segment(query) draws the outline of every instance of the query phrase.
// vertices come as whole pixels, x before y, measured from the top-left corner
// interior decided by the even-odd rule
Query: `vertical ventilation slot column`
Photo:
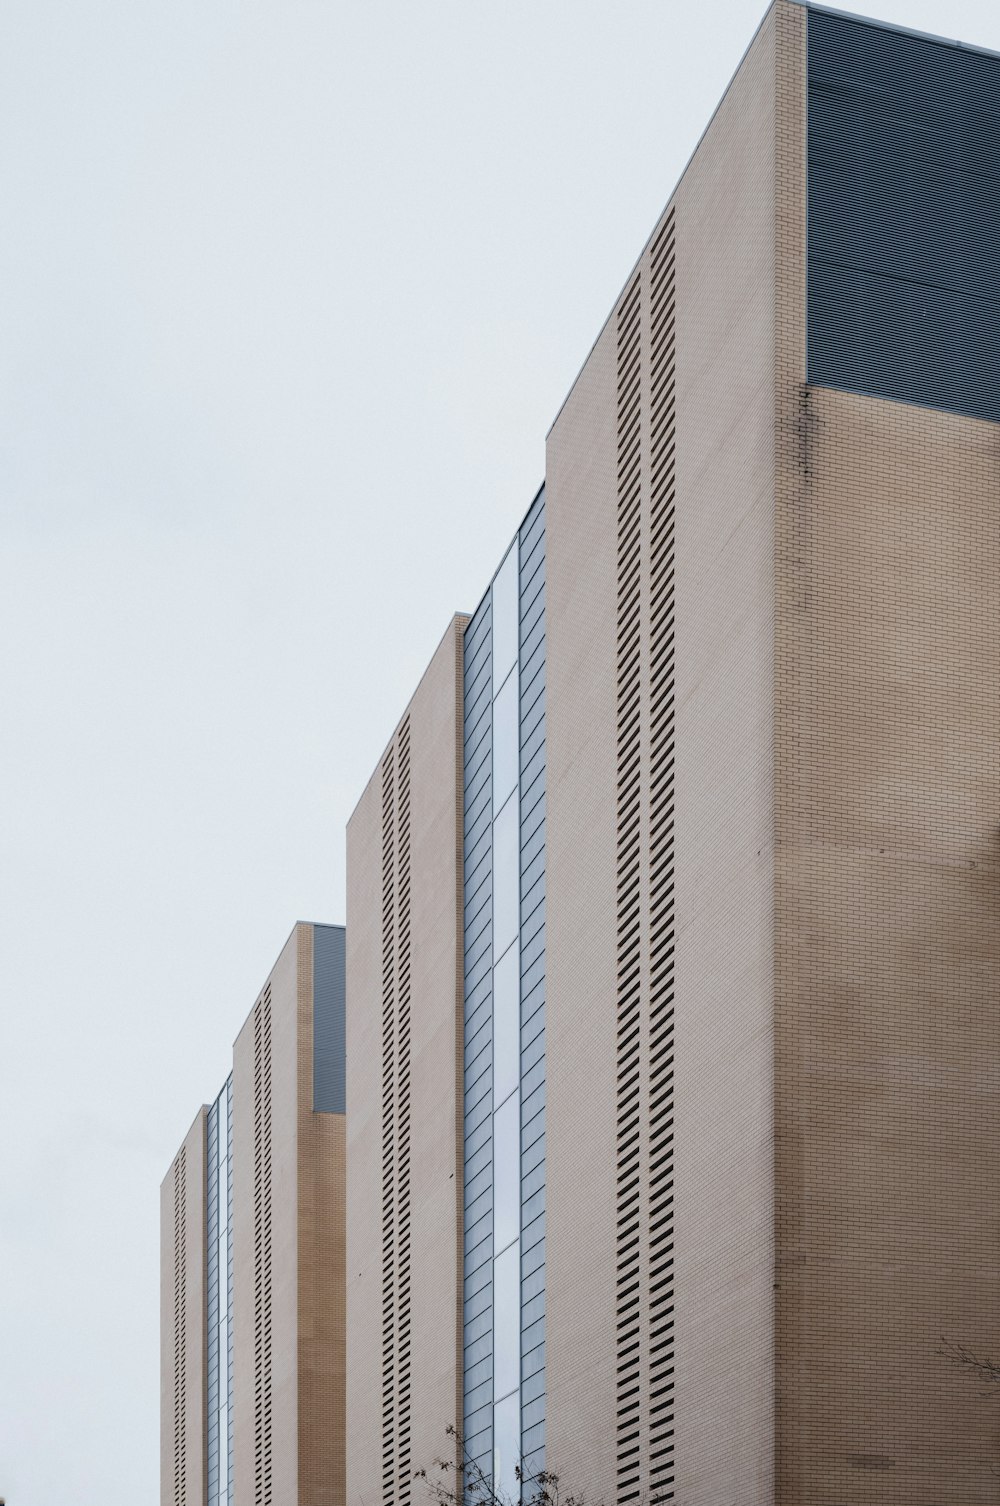
[[[383,1500],[386,1506],[394,1502],[396,1481],[395,1305],[396,1243],[395,1154],[395,1113],[396,1103],[395,1056],[396,1011],[395,942],[395,749],[391,746],[382,763],[382,1214],[382,1466]]]
[[[411,1425],[411,1103],[410,894],[410,727],[408,717],[398,733],[397,972],[397,1143],[396,1153],[398,1252],[397,1291],[397,1407],[398,1452],[397,1495],[398,1506],[409,1506],[412,1484]]]
[[[641,849],[641,595],[642,540],[641,477],[641,282],[638,273],[624,296],[617,315],[617,440],[616,851],[616,1258],[615,1281],[616,1355],[616,1479],[619,1504],[639,1500],[641,1455],[640,1332],[642,1308],[640,1244],[640,1095],[642,984],[640,879]]]
[[[227,1506],[232,1490],[231,1467],[232,1431],[230,1421],[232,1335],[231,1330],[232,1291],[231,1252],[231,1080],[228,1081],[209,1111],[207,1122],[205,1180],[206,1273],[207,1363],[207,1404],[206,1441],[208,1506]]]
[[[256,1004],[253,1015],[254,1047],[254,1453],[255,1506],[272,1506],[272,1331],[271,1310],[272,1288],[272,1165],[271,1161],[272,1109],[271,995],[269,985]]]
[[[649,1490],[655,1499],[674,1499],[674,1222],[673,1218],[674,1070],[674,956],[675,620],[675,269],[674,218],[672,210],[652,245],[650,263],[650,430],[649,811],[648,1252],[648,1416]]]
[[[187,1499],[186,1486],[186,1273],[186,1147],[182,1149],[174,1164],[173,1175],[174,1225],[174,1335],[173,1436],[173,1506],[186,1506]]]

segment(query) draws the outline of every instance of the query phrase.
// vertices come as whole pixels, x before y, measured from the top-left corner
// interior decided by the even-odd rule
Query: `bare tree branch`
[[[990,1388],[1000,1385],[1000,1363],[987,1356],[978,1355],[962,1344],[942,1338],[937,1352],[955,1366],[966,1371],[983,1382]],[[991,1394],[987,1391],[982,1394]]]
[[[414,1478],[425,1481],[431,1500],[442,1506],[587,1506],[584,1496],[578,1492],[562,1495],[558,1473],[546,1470],[527,1472],[520,1466],[516,1468],[517,1494],[512,1496],[497,1490],[492,1479],[469,1454],[455,1426],[447,1426],[447,1435],[454,1441],[458,1458],[453,1461],[438,1459],[427,1469],[418,1470]],[[641,1506],[668,1506],[667,1498],[657,1495],[642,1501]],[[599,1501],[592,1506],[603,1506]]]

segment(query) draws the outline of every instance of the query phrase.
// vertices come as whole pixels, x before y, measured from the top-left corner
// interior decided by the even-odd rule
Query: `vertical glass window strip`
[[[463,1332],[463,1441],[471,1461],[487,1476],[491,1475],[493,1447],[492,1273],[493,1260],[492,1161],[492,969],[495,955],[492,934],[492,712],[493,702],[491,593],[487,594],[466,629],[463,650],[464,748],[464,887],[465,1035],[464,1164],[465,1196]]]
[[[493,958],[501,966],[507,952],[519,970],[520,874],[520,760],[518,674],[520,631],[519,550],[516,541],[500,568],[492,588],[493,718],[492,805],[495,816],[493,834]],[[521,1187],[520,1144],[520,1092],[514,1089],[501,1104],[494,1098],[493,1140],[494,1292],[493,1314],[494,1402],[507,1397],[508,1432],[513,1434],[514,1463],[520,1463],[520,1219]],[[493,1034],[495,1063],[499,1033],[507,1034],[500,1051],[502,1072],[513,1045],[509,1007],[493,993]],[[502,1440],[494,1410],[494,1484],[511,1475],[508,1444]]]
[[[493,1151],[494,1215],[494,1250],[496,1257],[518,1238],[520,1231],[520,1110],[519,1093],[510,1096],[494,1115]]]
[[[523,1459],[529,1474],[544,1468],[544,1236],[545,1214],[544,1157],[544,819],[545,803],[544,490],[536,498],[486,597],[466,628],[464,646],[464,843],[465,1071],[464,1140],[465,1204],[464,1388],[464,1442],[470,1458],[502,1494],[516,1500],[521,1493],[516,1471]]]
[[[511,946],[493,970],[493,1084],[494,1103],[498,1108],[520,1084],[520,972],[518,948]]]
[[[518,1247],[516,1242],[498,1256],[495,1262],[494,1287],[494,1397],[495,1403],[520,1390],[520,1264]]]
[[[519,731],[518,676],[516,666],[510,670],[494,701],[493,712],[493,810],[496,815],[517,787],[519,772]]]
[[[494,1488],[497,1495],[503,1500],[516,1501],[521,1497],[516,1471],[520,1461],[520,1410],[519,1399],[516,1393],[497,1404],[494,1415]]]
[[[515,941],[518,933],[519,905],[519,866],[518,862],[519,822],[518,801],[516,795],[511,795],[494,823],[493,842],[493,958],[500,958]]]
[[[517,664],[519,640],[518,548],[516,541],[506,556],[494,580],[492,588],[492,639],[493,683],[496,691],[502,685],[510,671]]]
[[[520,1332],[521,1348],[518,1455],[526,1477],[525,1494],[532,1494],[531,1480],[545,1467],[545,1027],[545,505],[543,489],[535,500],[518,534],[519,610],[518,698],[519,702],[519,925],[520,1093]],[[515,1483],[512,1493],[515,1500],[520,1492]]]

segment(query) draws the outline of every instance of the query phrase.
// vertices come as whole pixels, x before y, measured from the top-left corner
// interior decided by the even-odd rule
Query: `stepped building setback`
[[[594,1504],[676,1501],[679,1506],[978,1506],[994,1500],[1000,1463],[994,1402],[941,1353],[942,1341],[1000,1356],[1000,1152],[995,1131],[1000,1039],[1000,56],[823,9],[774,0],[548,434],[544,481],[476,610],[453,619],[350,820],[347,844],[346,1049],[346,1291],[322,1298],[346,1311],[346,1411],[323,1414],[345,1453],[344,1495],[259,1494],[236,1441],[236,1506],[270,1500],[413,1506],[427,1489],[414,1473],[445,1452],[454,1427],[476,1469],[516,1497],[515,1469],[549,1468]],[[181,1309],[212,1338],[199,1218],[210,1218],[213,1155],[196,1123],[183,1176],[165,1183],[165,1323]],[[166,1351],[166,1426],[184,1395],[193,1469],[212,1442],[211,1381],[174,1336]],[[187,1259],[186,1309],[170,1295]]]
[[[301,923],[294,927],[234,1045],[232,1072],[215,1103],[200,1110],[161,1187],[161,1506],[224,1506],[292,1502],[305,1506],[342,1506],[344,1499],[345,1314],[344,1303],[345,1098],[344,1007],[345,940],[343,927]]]

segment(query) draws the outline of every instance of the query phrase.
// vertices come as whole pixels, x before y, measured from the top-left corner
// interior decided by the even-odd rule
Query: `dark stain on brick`
[[[847,1456],[849,1465],[855,1469],[887,1471],[895,1467],[895,1460],[891,1457],[879,1454],[852,1454]]]

